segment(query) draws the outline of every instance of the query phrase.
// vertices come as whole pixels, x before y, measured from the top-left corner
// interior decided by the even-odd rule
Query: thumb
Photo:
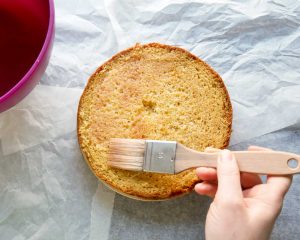
[[[216,195],[217,200],[224,202],[224,201],[229,202],[233,202],[233,199],[237,201],[242,200],[243,196],[241,186],[240,177],[240,173],[237,162],[233,154],[228,150],[222,150],[219,156],[218,161],[217,167],[218,185],[218,189]]]

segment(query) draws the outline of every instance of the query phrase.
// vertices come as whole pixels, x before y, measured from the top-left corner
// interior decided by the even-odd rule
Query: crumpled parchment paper
[[[159,42],[179,46],[189,50],[211,65],[223,78],[230,94],[234,110],[233,130],[231,144],[238,143],[300,122],[300,30],[300,1],[250,1],[245,2],[229,1],[181,1],[154,0],[150,1],[92,0],[87,1],[57,0],[55,4],[56,10],[56,36],[52,55],[49,65],[40,85],[18,105],[6,112],[0,114],[0,230],[1,236],[6,239],[107,239],[110,219],[113,206],[114,194],[102,186],[92,174],[82,158],[76,140],[76,115],[78,100],[90,74],[103,62],[119,51],[137,43]]]

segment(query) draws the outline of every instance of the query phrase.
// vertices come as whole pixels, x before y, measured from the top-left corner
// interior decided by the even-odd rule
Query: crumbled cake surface
[[[186,193],[191,191],[198,180],[193,169],[185,171],[176,175],[171,175],[154,173],[134,172],[111,168],[107,166],[108,143],[110,138],[124,138],[164,140],[174,140],[196,150],[202,151],[206,147],[210,146],[218,148],[225,148],[228,144],[231,132],[232,110],[228,93],[220,76],[205,63],[190,53],[180,48],[156,43],[137,45],[118,54],[98,68],[90,78],[81,98],[78,111],[78,137],[81,150],[91,169],[98,178],[104,181],[112,187],[120,192],[143,199],[166,199]]]

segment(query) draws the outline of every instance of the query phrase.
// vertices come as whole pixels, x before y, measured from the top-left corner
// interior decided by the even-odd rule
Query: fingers
[[[242,191],[241,187],[240,174],[237,162],[233,154],[228,150],[222,150],[218,160],[217,170],[218,182],[218,189],[216,195],[216,199],[218,199],[225,202],[238,201],[242,200]]]
[[[205,195],[209,197],[214,198],[215,195],[217,190],[217,185],[212,183],[207,182],[204,182],[196,184],[195,189],[196,192],[201,195]]]
[[[200,180],[207,181],[216,182],[217,180],[217,173],[216,169],[212,168],[202,167],[200,167],[196,169],[196,174]],[[221,150],[216,148],[210,147],[206,147],[204,151],[208,153],[212,153],[221,151]]]
[[[277,196],[277,198],[283,199],[289,188],[291,184],[292,180],[292,175],[288,175],[280,176],[278,175],[274,176],[270,175],[268,176],[267,177],[267,185],[271,188],[269,188],[271,192],[269,193],[273,196]],[[256,146],[250,146],[248,149],[248,150],[253,151],[272,151],[272,149],[265,148]]]
[[[208,147],[206,148],[205,148],[204,152],[211,153],[219,152],[222,150],[217,148],[212,147]]]
[[[196,169],[196,174],[198,177],[200,179],[204,181],[216,181],[217,179],[217,173],[216,169],[212,168],[202,167],[200,167]]]
[[[243,173],[245,172],[241,173],[241,184],[243,188],[251,188],[256,185],[261,184],[262,184],[262,181],[260,177],[258,176],[260,175],[249,173]]]
[[[217,170],[213,168],[201,167],[196,169],[196,173],[199,179],[200,179],[204,181],[208,181],[211,183],[217,183]],[[240,177],[241,179],[241,186],[244,188],[250,188],[254,186],[262,183],[261,179],[258,175],[249,173],[241,173]],[[219,152],[222,150],[215,148],[209,147],[205,149],[205,152],[209,152],[211,153],[215,152]],[[254,151],[257,151],[257,148],[261,149],[265,149],[266,148],[255,147],[252,148],[256,150]]]
[[[273,176],[269,175],[268,177],[267,175],[267,185],[269,185],[272,189],[273,193],[278,195],[280,198],[284,198],[285,195],[289,189],[290,186],[292,181],[292,175],[278,176]]]
[[[262,184],[262,181],[259,175],[255,174],[247,173],[241,173],[241,184],[243,188],[250,188],[256,185],[261,184]],[[250,151],[272,151],[272,150],[267,148],[256,146],[249,146],[248,149]]]
[[[196,175],[197,175],[199,179],[213,183],[217,183],[217,173],[216,169],[212,168],[202,167],[200,167],[196,169]],[[241,182],[241,186],[244,188],[250,188],[254,186],[262,183],[262,181],[260,177],[258,175],[250,173],[244,173],[244,172],[240,174]]]
[[[272,151],[272,149],[262,147],[258,146],[249,146],[248,149],[250,151]]]

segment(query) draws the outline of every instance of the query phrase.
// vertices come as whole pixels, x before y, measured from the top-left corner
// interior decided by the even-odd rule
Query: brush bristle
[[[115,139],[111,139],[109,145],[108,160],[107,164],[112,167],[135,171],[142,171],[143,169],[144,158],[145,146],[145,140],[139,139],[123,139],[113,138]]]

